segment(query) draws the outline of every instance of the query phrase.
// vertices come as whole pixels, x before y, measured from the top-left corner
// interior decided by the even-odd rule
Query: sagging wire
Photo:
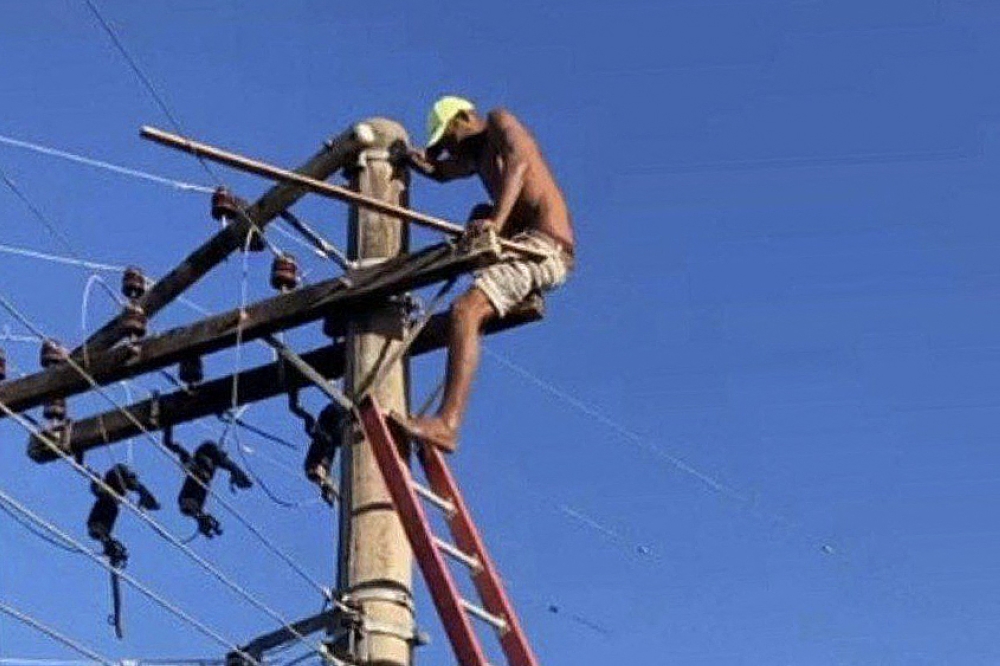
[[[23,516],[54,536],[71,544],[82,554],[91,559],[101,567],[113,574],[117,573],[120,577],[141,593],[152,601],[211,639],[228,649],[236,652],[253,664],[264,666],[240,648],[234,641],[228,640],[188,613],[154,591],[134,576],[124,571],[118,571],[97,554],[90,551],[78,541],[51,523],[42,518],[6,492],[0,488],[0,502]]]
[[[24,520],[23,517],[12,511],[6,505],[0,505],[0,510],[6,514],[23,528],[37,538],[60,550],[74,554],[78,554],[75,548],[57,540],[39,530],[29,521]]]
[[[336,598],[331,597],[330,590],[317,581],[310,575],[289,555],[270,541],[259,529],[223,497],[206,485],[205,490],[255,537],[269,551],[284,562],[304,581],[311,585],[340,609],[349,613],[355,612]],[[116,409],[131,423],[173,463],[186,474],[184,466],[136,417],[119,403],[78,363],[70,356],[64,360],[93,390]],[[0,293],[0,306],[9,313],[31,332],[37,335],[43,335],[42,331],[22,313],[4,296]],[[0,402],[0,410],[5,406]]]
[[[125,497],[119,496],[103,479],[61,450],[57,443],[49,440],[48,436],[30,425],[21,416],[0,400],[0,410],[15,421],[86,478],[90,479],[96,487],[119,497],[121,503],[153,529],[155,533],[176,547],[225,586],[256,608],[281,624],[290,631],[291,635],[311,648],[308,639],[294,629],[289,621],[262,601],[247,591],[215,566],[193,551],[148,514]],[[111,573],[131,582],[124,572],[108,563],[98,555],[90,553],[77,542],[63,533],[56,530],[59,536],[78,549],[82,549]],[[320,655],[329,656],[324,645],[320,644],[316,650]],[[7,503],[23,515],[25,512],[12,500]],[[39,523],[35,516],[28,515],[34,522]],[[0,490],[0,499],[4,499],[4,494]],[[51,532],[50,526],[41,525]]]

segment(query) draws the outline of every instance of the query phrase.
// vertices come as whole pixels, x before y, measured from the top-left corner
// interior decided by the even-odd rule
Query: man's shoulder
[[[492,124],[499,127],[523,127],[518,118],[510,111],[503,107],[498,107],[490,110],[487,114],[487,120]]]

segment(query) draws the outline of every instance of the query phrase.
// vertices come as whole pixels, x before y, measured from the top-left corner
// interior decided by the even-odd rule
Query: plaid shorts
[[[474,285],[484,293],[501,318],[515,306],[523,301],[534,291],[550,291],[564,284],[573,269],[574,259],[554,239],[538,231],[528,231],[515,236],[511,240],[536,249],[548,256],[541,261],[529,259],[513,258],[477,271],[474,275]]]

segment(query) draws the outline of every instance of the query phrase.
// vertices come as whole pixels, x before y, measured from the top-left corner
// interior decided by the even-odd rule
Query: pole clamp
[[[376,148],[370,147],[359,151],[356,166],[362,169],[367,168],[370,162],[378,161],[391,163],[396,161],[396,157],[390,150],[383,148]]]
[[[367,635],[373,634],[393,637],[416,646],[420,646],[427,645],[430,641],[429,635],[425,632],[419,630],[416,626],[410,627],[403,627],[399,625],[372,620],[366,617],[362,619],[359,628],[360,632]]]
[[[374,588],[368,588],[349,592],[342,597],[342,601],[350,606],[369,601],[378,601],[387,603],[391,603],[402,606],[412,612],[415,612],[412,596],[400,590],[393,590]]]

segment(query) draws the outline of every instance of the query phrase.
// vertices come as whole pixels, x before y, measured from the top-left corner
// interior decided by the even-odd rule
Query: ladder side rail
[[[488,662],[470,620],[461,605],[461,595],[443,557],[434,544],[429,522],[423,507],[410,481],[410,471],[399,451],[394,437],[382,413],[373,398],[368,397],[358,407],[362,425],[403,526],[450,640],[457,659],[462,666],[488,666]]]
[[[452,502],[456,510],[447,520],[455,543],[463,551],[478,558],[482,568],[472,575],[473,582],[488,611],[505,619],[509,629],[498,636],[501,646],[511,666],[540,666],[531,648],[511,602],[505,590],[498,570],[487,552],[485,544],[472,520],[470,512],[441,451],[433,447],[425,446],[420,448],[418,455],[433,491]]]

